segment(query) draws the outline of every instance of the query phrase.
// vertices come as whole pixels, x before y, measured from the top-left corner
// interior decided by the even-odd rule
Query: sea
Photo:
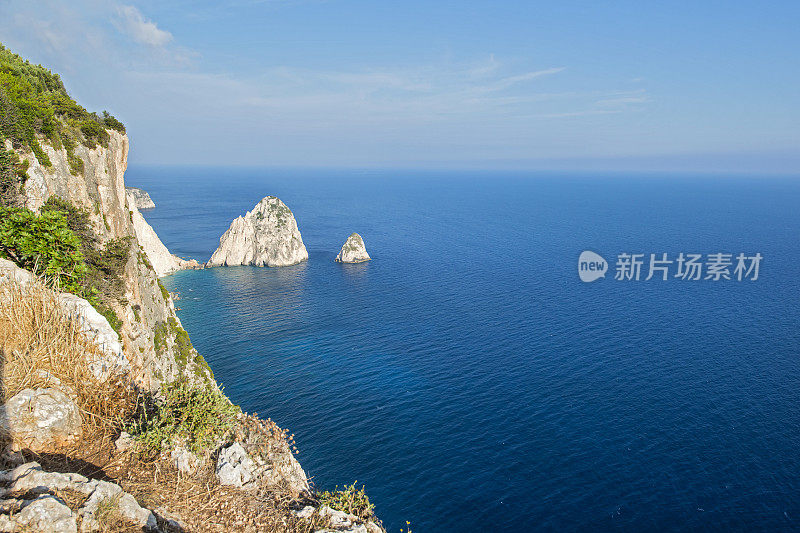
[[[168,289],[180,295],[178,316],[233,401],[294,433],[302,465],[318,490],[363,484],[388,531],[441,532],[598,531],[798,531],[800,520],[800,178],[774,176],[379,170],[131,167],[126,182],[147,189],[158,207],[143,214],[170,250],[179,256],[207,261],[230,223],[267,195],[279,196],[293,211],[309,253],[308,262],[284,268],[228,267],[179,272],[163,279]],[[373,261],[354,265],[335,264],[334,257],[351,232],[361,233]],[[579,257],[587,250],[601,257],[594,269],[591,283],[580,280]]]

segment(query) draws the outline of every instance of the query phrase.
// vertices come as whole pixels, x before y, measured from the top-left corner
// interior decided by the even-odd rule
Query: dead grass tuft
[[[133,408],[134,390],[126,378],[112,378],[103,383],[96,382],[87,361],[99,355],[99,348],[81,333],[79,326],[59,304],[54,290],[40,280],[23,285],[16,282],[0,282],[0,360],[2,381],[0,385],[0,399],[4,402],[22,390],[28,388],[44,388],[56,385],[73,399],[83,415],[85,438],[116,431]]]

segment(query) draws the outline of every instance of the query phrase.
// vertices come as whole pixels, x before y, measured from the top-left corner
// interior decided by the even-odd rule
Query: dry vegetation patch
[[[25,388],[41,388],[56,387],[72,398],[82,414],[85,440],[97,440],[116,432],[133,408],[135,396],[131,384],[124,377],[111,378],[101,383],[96,380],[87,362],[100,356],[98,347],[84,336],[78,323],[61,306],[53,289],[37,280],[24,284],[12,281],[0,282],[0,392],[3,403]]]

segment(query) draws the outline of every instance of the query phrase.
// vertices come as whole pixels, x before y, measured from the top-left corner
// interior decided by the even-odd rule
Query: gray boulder
[[[28,503],[22,502],[23,507],[21,511],[10,515],[0,515],[0,530],[4,531],[19,532],[35,531],[43,533],[77,533],[77,523],[75,514],[59,499],[52,495],[46,493]]]
[[[79,409],[71,399],[58,389],[47,388],[45,389],[25,389],[14,396],[0,408],[0,429],[10,437],[18,449],[28,448],[35,452],[45,452],[52,451],[75,442],[82,434],[82,419]]]

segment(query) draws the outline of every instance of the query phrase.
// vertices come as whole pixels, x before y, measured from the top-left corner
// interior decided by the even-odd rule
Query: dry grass
[[[72,397],[81,411],[84,424],[84,437],[99,437],[120,427],[133,406],[133,389],[125,379],[119,378],[97,383],[86,361],[99,355],[97,346],[82,334],[78,324],[59,305],[55,292],[40,280],[23,285],[15,282],[0,282],[0,357],[1,373],[0,394],[3,402],[24,389],[52,386],[55,377],[60,383],[59,388]]]

